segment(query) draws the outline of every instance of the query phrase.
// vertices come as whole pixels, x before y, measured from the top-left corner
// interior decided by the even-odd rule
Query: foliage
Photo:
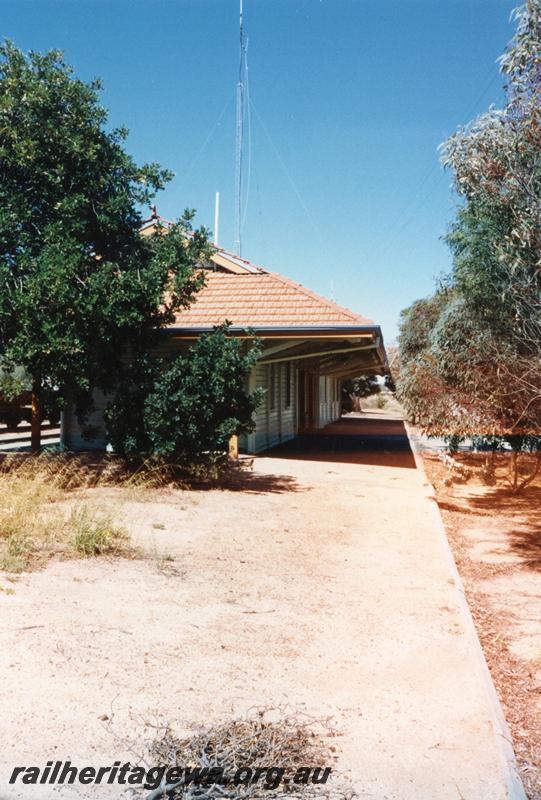
[[[357,411],[361,411],[360,399],[368,397],[379,393],[381,389],[377,376],[366,374],[355,378],[342,381],[341,388],[343,410],[349,411],[353,410]]]
[[[106,413],[107,425],[114,451],[130,456],[145,454],[161,461],[179,464],[190,470],[218,469],[226,461],[229,438],[253,430],[253,413],[261,399],[261,389],[251,393],[246,389],[247,378],[259,355],[259,343],[230,337],[228,324],[224,324],[208,334],[202,335],[186,353],[167,361],[145,356],[133,363],[130,380]]]
[[[399,356],[401,363],[411,361],[421,354],[429,346],[429,338],[443,308],[446,304],[447,298],[444,293],[439,292],[431,297],[417,300],[409,307],[401,312],[401,318],[399,348]]]
[[[454,171],[456,189],[463,201],[446,239],[453,254],[453,273],[432,297],[417,302],[403,312],[401,325],[399,397],[412,417],[431,435],[474,436],[508,444],[515,452],[541,448],[541,241],[541,31],[541,2],[530,0],[516,14],[518,33],[500,62],[506,81],[507,102],[502,110],[493,109],[453,135],[443,146],[443,163]]]
[[[172,176],[156,164],[137,165],[124,149],[126,129],[107,129],[107,114],[99,101],[100,81],[86,83],[76,78],[58,51],[25,54],[8,42],[0,47],[0,358],[4,374],[17,366],[25,368],[46,405],[58,391],[63,399],[74,398],[81,412],[88,408],[91,386],[109,390],[121,379],[123,358],[128,345],[141,350],[148,335],[171,320],[175,310],[189,304],[201,283],[193,268],[208,251],[206,230],[191,231],[192,212],[188,212],[167,235],[140,236],[141,208]]]
[[[362,398],[377,394],[381,391],[381,387],[377,375],[361,375],[351,381],[353,393],[358,397]]]
[[[20,367],[6,372],[0,366],[0,398],[8,402],[12,402],[22,395],[24,391],[30,389],[28,377]]]

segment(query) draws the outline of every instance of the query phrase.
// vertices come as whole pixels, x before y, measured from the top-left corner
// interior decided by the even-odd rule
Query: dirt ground
[[[541,800],[541,477],[520,495],[512,496],[503,480],[508,467],[506,456],[499,457],[498,486],[485,486],[479,476],[483,456],[463,454],[457,456],[458,461],[473,469],[473,474],[467,483],[448,487],[443,484],[446,472],[435,453],[425,453],[424,458],[427,473],[436,490],[438,501],[455,558],[466,589],[468,600],[491,672],[510,727],[521,774],[530,800]]]
[[[2,677],[0,796],[4,800],[120,796],[101,787],[10,787],[6,780],[14,765],[44,765],[47,760],[69,760],[80,765],[108,766],[115,760],[137,760],[153,733],[151,725],[168,720],[177,730],[242,714],[255,705],[283,705],[321,717],[331,715],[339,732],[339,768],[348,771],[360,797],[381,800],[500,800],[508,796],[485,689],[460,611],[457,590],[435,523],[437,511],[404,444],[402,422],[389,416],[375,414],[357,422],[352,418],[328,429],[326,438],[286,448],[255,460],[254,470],[237,489],[198,491],[152,491],[126,501],[120,490],[92,489],[88,495],[104,509],[112,508],[147,556],[137,559],[52,561],[44,570],[24,574],[16,583],[0,582],[15,592],[0,592],[0,673]],[[371,447],[370,436],[380,437],[378,446]]]

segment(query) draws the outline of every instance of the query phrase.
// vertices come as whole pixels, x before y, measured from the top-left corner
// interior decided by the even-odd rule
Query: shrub
[[[439,457],[446,470],[446,475],[443,482],[445,486],[451,486],[455,483],[465,483],[472,477],[472,471],[467,467],[460,463],[449,454],[444,452],[439,453]]]
[[[495,465],[491,462],[486,462],[483,466],[480,472],[480,476],[483,483],[488,486],[492,486],[496,484],[497,480],[496,475]]]
[[[177,465],[193,476],[200,477],[219,472],[226,463],[230,437],[254,430],[253,414],[261,398],[261,390],[247,391],[248,376],[259,355],[258,341],[240,340],[229,335],[229,327],[225,324],[200,337],[187,353],[166,362],[141,358],[133,365],[131,382],[117,397],[105,414],[114,451],[124,455],[151,458],[161,463]]]
[[[517,33],[500,62],[505,78],[505,103],[502,109],[493,108],[456,132],[443,146],[443,164],[453,170],[455,188],[462,201],[446,239],[453,257],[452,269],[432,297],[415,302],[403,312],[399,339],[400,351],[399,397],[409,415],[428,435],[473,437],[489,446],[497,440],[511,451],[509,483],[513,492],[519,492],[533,483],[541,468],[541,273],[539,267],[539,221],[532,209],[538,209],[541,196],[541,171],[539,167],[539,137],[531,132],[540,130],[541,88],[538,56],[541,45],[541,4],[536,0],[524,4],[516,13]],[[485,479],[494,481],[494,473],[488,468]]]

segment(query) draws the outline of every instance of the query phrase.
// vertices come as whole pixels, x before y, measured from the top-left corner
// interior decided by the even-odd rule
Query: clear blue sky
[[[431,291],[436,277],[449,268],[449,254],[440,239],[453,215],[456,202],[450,187],[451,177],[439,168],[437,146],[457,127],[502,98],[496,60],[514,32],[508,18],[516,0],[244,0],[251,96],[257,115],[253,113],[251,186],[243,235],[243,256],[284,274],[380,322],[387,341],[394,339],[399,310]],[[197,221],[212,228],[215,191],[221,192],[220,245],[232,249],[234,240],[235,89],[238,69],[238,0],[0,0],[0,32],[25,49],[61,48],[82,78],[101,77],[106,84],[103,99],[114,125],[125,124],[130,130],[128,148],[138,160],[155,160],[172,169],[177,176],[158,200],[158,211],[168,217],[178,216],[186,205],[198,209]]]

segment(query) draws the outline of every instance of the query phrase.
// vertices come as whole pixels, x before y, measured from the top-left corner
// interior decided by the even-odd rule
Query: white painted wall
[[[62,422],[62,444],[68,449],[73,451],[90,450],[104,450],[107,445],[107,440],[103,417],[103,413],[107,405],[107,396],[100,390],[94,390],[93,395],[93,399],[95,410],[90,414],[82,429],[72,407],[68,407],[63,413]],[[84,428],[88,426],[96,429],[96,436],[90,439],[83,436]]]
[[[319,416],[318,427],[323,427],[329,423],[338,419],[341,414],[340,391],[340,383],[339,379],[327,376],[320,376],[319,381]]]
[[[249,453],[260,452],[295,437],[297,429],[297,371],[295,365],[291,362],[289,370],[286,363],[279,363],[272,365],[264,365],[258,364],[252,372],[249,385],[252,392],[257,386],[265,389],[265,396],[255,415],[256,430],[247,436],[240,437],[240,449]]]
[[[297,417],[298,407],[298,370],[294,363],[282,363],[271,365],[256,365],[250,376],[249,387],[252,392],[257,387],[262,387],[265,391],[265,397],[255,414],[256,429],[253,433],[240,437],[239,445],[242,451],[249,453],[258,453],[295,437],[297,433],[298,423]],[[73,411],[67,410],[63,418],[64,444],[69,450],[103,450],[108,445],[103,420],[103,412],[107,404],[107,396],[97,389],[94,393],[95,410],[90,416],[87,424],[96,428],[97,436],[92,439],[86,439]],[[322,427],[340,417],[339,380],[322,375],[319,379],[318,427]]]

